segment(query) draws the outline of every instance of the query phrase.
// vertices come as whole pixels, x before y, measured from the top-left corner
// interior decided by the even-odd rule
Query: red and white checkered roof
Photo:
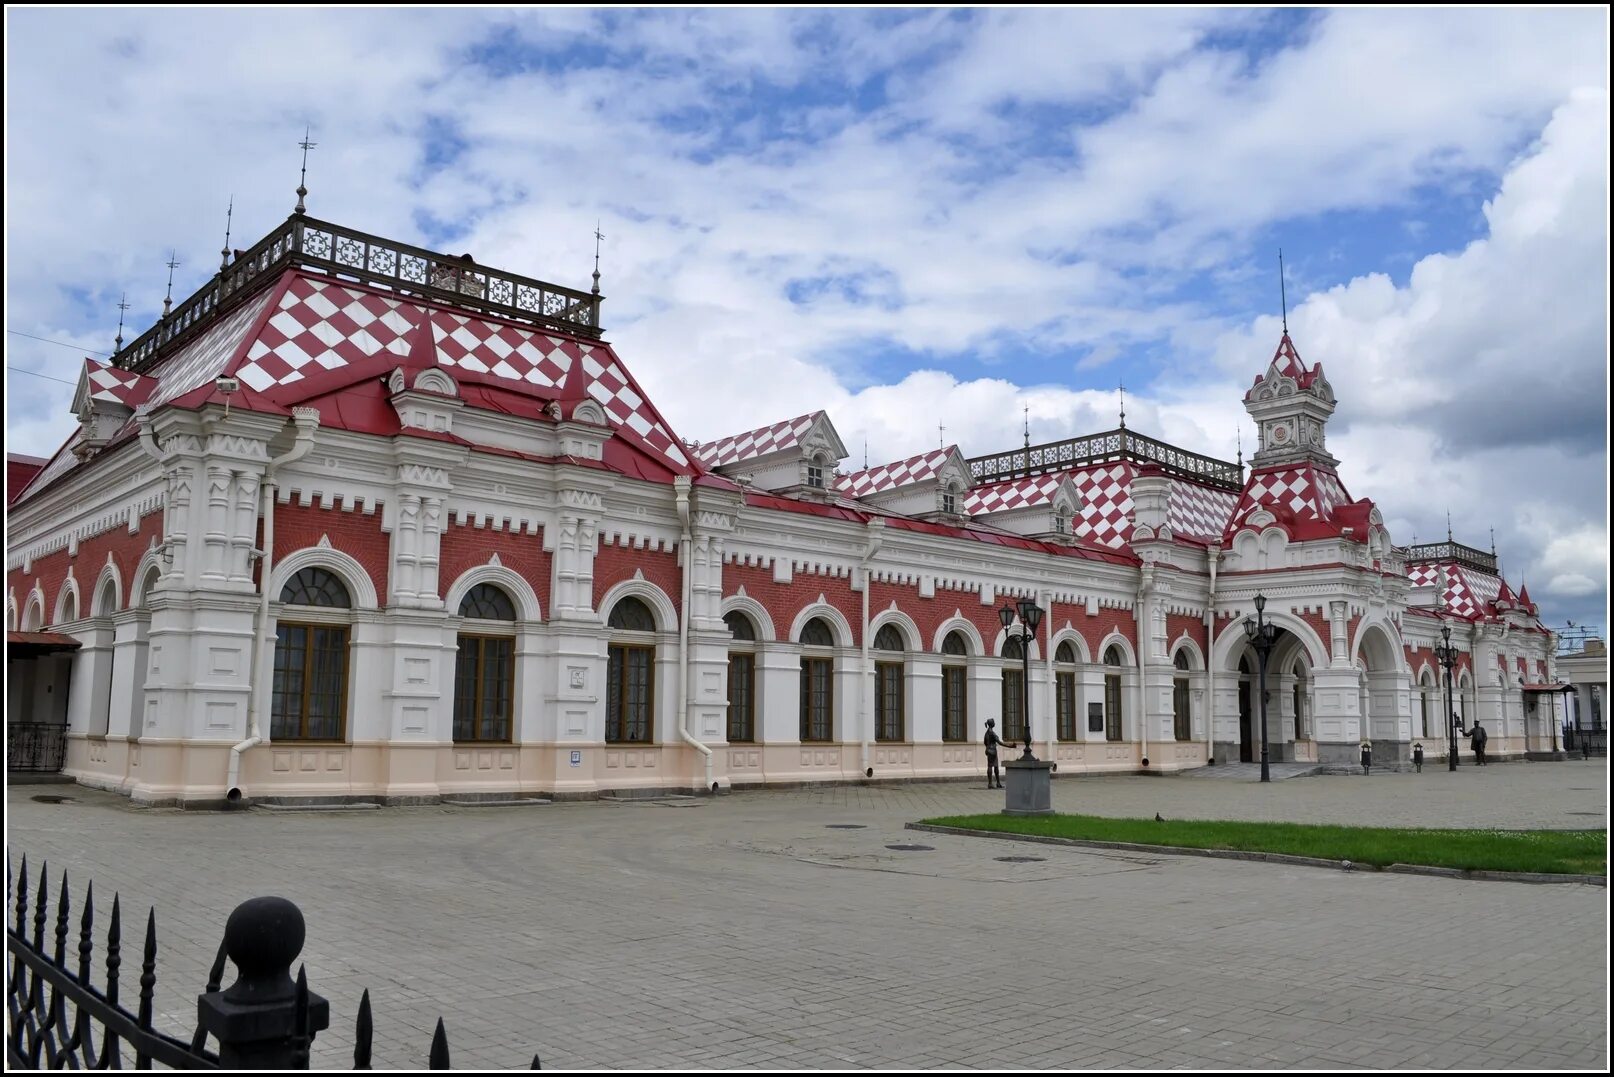
[[[88,396],[93,400],[120,404],[132,408],[136,407],[148,398],[157,385],[156,380],[91,359],[85,359]]]
[[[1407,574],[1414,587],[1441,586],[1444,579],[1444,589],[1441,595],[1441,606],[1451,615],[1465,619],[1477,619],[1486,613],[1506,585],[1499,577],[1476,571],[1455,562],[1420,562],[1408,566]]]
[[[1321,373],[1321,363],[1308,368],[1299,355],[1289,335],[1284,332],[1269,368],[1275,368],[1279,375],[1294,379],[1302,389],[1309,387]],[[1264,380],[1266,375],[1265,371],[1256,377],[1250,392]]]
[[[248,302],[172,356],[164,360],[149,373],[159,383],[149,402],[155,408],[197,388],[211,385],[218,376],[227,372],[233,358],[272,298],[273,289]]]
[[[1065,479],[1065,473],[1052,473],[978,486],[970,490],[965,497],[965,512],[970,515],[978,515],[1050,504],[1055,493]]]
[[[469,371],[552,390],[563,384],[575,361],[583,354],[587,346],[535,330],[445,310],[433,310],[430,319],[438,361],[454,373]]]
[[[710,469],[741,462],[797,446],[805,434],[824,413],[820,410],[788,420],[698,445],[692,450],[696,458]]]
[[[957,453],[957,446],[948,446],[902,460],[855,472],[839,477],[836,481],[836,489],[847,496],[859,498],[896,489],[934,478],[948,459]]]
[[[383,353],[394,364],[410,354],[406,337],[419,321],[419,308],[400,300],[315,278],[294,276],[280,294],[276,309],[259,331],[234,373],[244,385],[260,394],[307,380],[313,383],[323,372],[343,370]]]
[[[1264,509],[1286,526],[1331,523],[1335,510],[1352,502],[1338,478],[1329,470],[1308,462],[1251,472],[1225,533],[1230,537],[1246,524],[1250,516]]]
[[[1168,525],[1176,535],[1184,535],[1206,542],[1214,541],[1220,537],[1239,500],[1239,495],[1233,491],[1206,487],[1182,481],[1174,481],[1167,516]]]

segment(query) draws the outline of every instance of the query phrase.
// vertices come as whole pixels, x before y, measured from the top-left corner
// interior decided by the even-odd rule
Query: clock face
[[[1280,444],[1284,443],[1288,440],[1289,434],[1288,428],[1285,425],[1279,424],[1273,427],[1273,438],[1274,442]]]

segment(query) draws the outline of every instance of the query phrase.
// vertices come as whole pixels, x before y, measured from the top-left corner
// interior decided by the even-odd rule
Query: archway
[[[1266,663],[1265,688],[1267,753],[1271,763],[1313,758],[1312,731],[1305,723],[1310,691],[1308,672],[1316,659],[1306,640],[1295,631],[1279,627]],[[1220,762],[1258,763],[1261,758],[1261,680],[1259,656],[1245,635],[1242,624],[1232,625],[1216,648],[1228,676],[1224,683],[1219,676],[1218,694],[1226,693],[1217,709],[1223,720],[1213,719],[1213,751]],[[1227,638],[1236,631],[1237,639]]]
[[[1355,663],[1360,672],[1359,691],[1360,738],[1372,742],[1374,761],[1380,765],[1407,761],[1412,735],[1410,705],[1410,679],[1400,642],[1384,624],[1374,622],[1362,625],[1357,635],[1354,651]]]

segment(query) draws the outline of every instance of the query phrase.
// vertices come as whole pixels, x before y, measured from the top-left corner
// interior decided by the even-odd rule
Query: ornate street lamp
[[[1029,680],[1029,658],[1031,643],[1035,641],[1037,629],[1044,612],[1030,597],[1019,599],[1018,608],[1013,604],[1007,604],[998,611],[1001,624],[1006,631],[1015,623],[1017,616],[1023,627],[1020,635],[1023,665],[1023,691],[1024,749],[1021,759],[1030,761],[1035,758],[1032,749]]]
[[[1267,724],[1267,700],[1266,677],[1268,657],[1276,642],[1277,626],[1264,621],[1265,596],[1258,593],[1253,599],[1257,613],[1254,619],[1247,617],[1242,621],[1247,638],[1257,653],[1260,703],[1261,743],[1261,782],[1270,782]]]
[[[1458,650],[1451,642],[1451,629],[1449,624],[1443,623],[1441,631],[1442,641],[1434,646],[1434,653],[1438,664],[1444,668],[1445,674],[1446,711],[1449,744],[1448,757],[1448,771],[1454,771],[1458,765],[1458,756],[1453,705],[1453,690],[1452,671],[1458,660]]]

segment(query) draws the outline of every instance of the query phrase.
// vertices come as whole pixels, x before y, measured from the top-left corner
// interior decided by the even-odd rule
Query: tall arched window
[[[799,639],[802,649],[800,688],[800,739],[804,742],[829,742],[833,736],[833,634],[822,618],[812,618],[803,627]]]
[[[1005,661],[1001,675],[1002,738],[1006,741],[1017,742],[1027,738],[1026,704],[1025,699],[1024,646],[1020,636],[1007,636],[1002,644],[1001,656]]]
[[[1191,669],[1191,662],[1186,648],[1178,648],[1173,661],[1174,668],[1177,672],[1173,682],[1173,710],[1175,739],[1179,741],[1187,741],[1191,739],[1191,715],[1190,711],[1191,683],[1190,678],[1186,675]]]
[[[115,628],[109,628],[104,638],[106,644],[105,653],[97,657],[92,693],[93,716],[90,732],[95,735],[105,736],[110,733],[111,717],[114,702],[112,690],[119,647],[115,638]],[[115,578],[108,576],[101,585],[91,608],[91,613],[108,626],[112,625],[111,619],[118,609],[118,590]]]
[[[1073,741],[1077,739],[1076,673],[1077,657],[1075,648],[1067,639],[1056,648],[1055,659],[1057,738],[1062,741]]]
[[[271,740],[339,741],[344,738],[349,666],[349,625],[333,622],[328,613],[321,617],[321,611],[350,610],[351,600],[347,588],[335,574],[323,568],[311,567],[298,571],[282,589],[279,600],[283,608],[277,626],[271,698]]]
[[[960,742],[968,738],[967,667],[968,644],[964,633],[956,630],[947,634],[942,643],[942,682],[943,708],[942,737],[943,741]]]
[[[1432,700],[1434,692],[1434,682],[1431,673],[1426,668],[1421,679],[1420,690],[1421,718],[1422,737],[1427,738],[1431,737],[1431,722]]]
[[[1105,676],[1105,725],[1106,739],[1110,741],[1121,741],[1123,734],[1123,699],[1121,670],[1125,668],[1125,659],[1119,646],[1113,644],[1106,649],[1103,658],[1104,666],[1110,667]]]
[[[513,602],[503,590],[489,583],[472,586],[461,602],[458,612],[465,622],[459,635],[456,663],[453,734],[454,742],[508,742],[513,738],[512,703],[514,696],[514,654],[516,610]]]
[[[625,596],[613,606],[607,621],[613,635],[608,647],[606,718],[606,743],[651,743],[653,738],[653,712],[656,621],[649,607],[637,597]]]
[[[732,635],[728,663],[728,695],[727,738],[728,742],[749,743],[756,741],[755,722],[755,677],[757,632],[750,618],[736,611],[725,615],[724,620]]]
[[[887,656],[895,655],[895,660],[876,660],[875,668],[876,741],[902,742],[905,734],[904,711],[904,666],[903,657],[906,647],[901,632],[893,625],[887,624],[877,632],[872,647]]]

